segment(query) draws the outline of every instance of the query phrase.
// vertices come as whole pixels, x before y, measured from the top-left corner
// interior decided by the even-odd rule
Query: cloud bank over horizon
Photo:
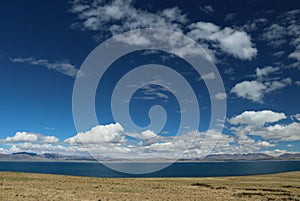
[[[233,134],[217,133],[213,131],[205,132],[193,131],[177,136],[157,134],[150,130],[146,130],[140,133],[127,133],[120,123],[95,126],[88,131],[79,133],[64,140],[60,140],[54,136],[45,136],[41,134],[26,132],[18,132],[13,136],[1,140],[1,144],[6,144],[9,148],[1,150],[2,153],[11,153],[24,151],[40,153],[54,153],[67,155],[69,154],[80,155],[89,153],[99,159],[104,157],[120,159],[133,159],[166,158],[173,159],[177,157],[184,158],[199,158],[203,154],[205,150],[201,149],[203,142],[208,132],[212,139],[214,136],[221,135],[220,139],[210,154],[235,154],[258,153],[264,153],[275,156],[289,152],[294,153],[294,151],[289,151],[290,146],[286,146],[287,149],[283,149],[278,146],[278,142],[288,142],[300,140],[300,136],[298,132],[300,129],[299,113],[290,117],[281,112],[276,112],[269,110],[263,110],[261,111],[246,111],[227,120],[227,128],[231,130]],[[286,120],[291,120],[287,123],[282,122]]]

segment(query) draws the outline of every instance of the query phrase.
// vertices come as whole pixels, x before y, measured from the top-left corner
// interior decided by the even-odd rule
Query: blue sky
[[[201,121],[197,130],[187,128],[178,142],[180,146],[186,147],[185,143],[192,144],[191,149],[186,152],[186,157],[197,157],[200,153],[211,115],[211,99],[227,102],[227,111],[223,131],[212,134],[220,137],[219,143],[212,153],[240,153],[261,152],[274,155],[290,152],[300,152],[300,112],[299,108],[300,96],[300,26],[298,22],[300,17],[300,4],[296,1],[250,1],[246,3],[241,1],[162,1],[114,1],[102,1],[21,1],[17,3],[13,1],[2,1],[0,8],[1,33],[0,42],[0,90],[2,94],[0,101],[0,143],[0,152],[7,153],[21,151],[71,153],[80,153],[79,140],[94,146],[93,136],[101,139],[96,149],[87,150],[98,153],[115,147],[119,148],[113,153],[106,153],[112,157],[121,157],[123,153],[133,156],[137,153],[152,153],[152,157],[161,156],[175,156],[178,151],[172,140],[179,126],[181,111],[178,100],[166,88],[151,84],[135,92],[130,103],[130,111],[132,119],[138,126],[144,127],[151,123],[147,113],[152,106],[158,104],[165,108],[168,115],[166,124],[160,133],[154,129],[137,130],[114,120],[111,110],[110,101],[114,87],[125,73],[139,66],[149,64],[159,64],[169,66],[179,72],[189,82],[197,97],[199,104]],[[162,52],[139,51],[128,54],[113,63],[99,84],[95,98],[95,105],[99,126],[95,125],[84,132],[77,134],[72,115],[72,96],[75,79],[81,65],[92,50],[112,36],[140,28],[162,28],[182,33],[199,43],[210,55],[218,70],[223,82],[226,93],[210,97],[205,83],[217,81],[217,76],[213,73],[203,74],[201,80],[194,69],[184,60],[173,54]]]

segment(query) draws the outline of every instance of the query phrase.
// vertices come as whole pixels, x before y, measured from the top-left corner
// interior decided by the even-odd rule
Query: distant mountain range
[[[276,157],[261,153],[250,153],[248,154],[217,154],[209,155],[202,159],[191,159],[189,160],[196,161],[249,161],[268,160],[300,160],[300,153],[291,154],[291,153],[281,155],[277,157]]]
[[[209,155],[202,159],[197,158],[189,159],[181,159],[178,161],[248,161],[269,160],[300,160],[300,153],[296,153],[294,154],[288,153],[275,157],[266,154],[258,153],[252,153],[248,154],[219,154]],[[88,156],[81,156],[63,155],[51,153],[47,153],[41,154],[26,152],[16,152],[18,153],[6,154],[0,154],[0,161],[95,161],[94,157]],[[123,159],[102,158],[101,160],[106,161],[127,161],[129,160]],[[167,161],[171,159],[159,159],[156,161]],[[147,161],[147,159],[143,159],[141,160],[133,160],[136,161]],[[157,160],[149,159],[149,161],[155,161]]]
[[[84,157],[78,156],[73,156],[63,155],[52,153],[47,153],[41,154],[26,152],[16,152],[18,153],[6,154],[0,154],[0,161],[59,161],[76,160],[80,160],[89,161],[94,160],[93,158],[88,156]]]

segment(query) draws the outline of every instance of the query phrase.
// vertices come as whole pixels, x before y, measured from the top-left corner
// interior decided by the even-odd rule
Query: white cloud
[[[58,153],[67,155],[70,154],[74,153],[75,152],[70,152],[71,149],[69,149],[61,145],[55,145],[46,143],[42,144],[36,144],[28,142],[24,142],[26,143],[19,144],[15,144],[10,147],[6,152],[9,153],[21,152],[23,151],[36,153],[40,154],[45,153]]]
[[[271,144],[268,142],[264,141],[260,141],[256,144],[259,146],[261,146],[267,148],[277,146],[275,144]]]
[[[203,150],[201,151],[201,145],[205,138],[207,133],[195,131],[176,136],[159,136],[152,131],[147,130],[140,133],[132,134],[136,138],[132,141],[124,138],[127,133],[124,133],[124,129],[120,124],[116,123],[116,124],[97,126],[84,133],[79,133],[73,137],[69,138],[65,140],[66,146],[59,144],[51,143],[46,140],[40,143],[33,142],[13,143],[9,143],[11,147],[3,151],[6,153],[10,153],[23,151],[39,153],[57,153],[67,155],[79,155],[89,153],[99,159],[104,157],[121,158],[175,158],[181,156],[184,152],[186,153],[185,157],[199,157],[202,152],[203,155]],[[221,149],[228,146],[227,144],[233,142],[233,137],[229,136],[213,131],[209,132],[211,139],[217,139],[221,136],[218,147]],[[137,139],[139,143],[135,143]]]
[[[279,139],[282,141],[291,141],[300,140],[300,136],[299,132],[300,128],[300,123],[294,122],[293,123],[286,125],[278,124],[267,127],[265,133],[264,133],[260,131],[254,132],[254,134],[258,134],[266,138],[270,138]]]
[[[79,133],[73,137],[67,139],[63,142],[70,144],[80,144],[80,143],[85,144],[89,144],[110,143],[121,143],[125,141],[124,132],[124,128],[118,123],[114,124],[104,125],[99,125],[92,128],[91,130],[84,132]]]
[[[226,93],[218,93],[216,94],[215,95],[215,99],[220,100],[225,100],[227,97]]]
[[[29,132],[24,132],[25,131],[21,132],[16,132],[16,134],[12,137],[8,137],[2,141],[8,143],[23,142],[42,143],[58,143],[59,141],[59,139],[54,136],[46,136],[41,134]]]
[[[261,103],[264,95],[264,91],[266,90],[266,86],[263,84],[257,81],[244,81],[242,82],[237,84],[232,88],[231,93],[235,93],[238,97],[240,97],[251,100],[255,102],[257,102]]]
[[[48,143],[58,143],[59,141],[59,139],[54,136],[45,136],[43,140],[43,142]]]
[[[205,74],[200,77],[204,80],[210,80],[215,79],[215,74],[212,72]]]
[[[246,111],[228,120],[231,125],[229,128],[234,132],[229,135],[223,134],[213,130],[207,132],[191,131],[177,136],[159,135],[150,130],[146,130],[140,133],[129,133],[125,132],[123,126],[118,123],[113,124],[96,126],[90,130],[85,132],[79,133],[72,137],[65,140],[64,144],[60,144],[55,136],[45,136],[40,134],[20,132],[14,136],[9,138],[7,145],[11,146],[0,151],[4,153],[10,153],[23,151],[39,153],[57,153],[67,155],[83,155],[89,153],[100,160],[104,157],[117,158],[139,159],[146,158],[174,158],[178,157],[189,158],[196,158],[203,157],[204,153],[217,154],[225,153],[229,154],[254,153],[260,152],[266,148],[275,147],[275,150],[269,151],[270,154],[279,153],[276,147],[278,141],[289,141],[300,140],[299,132],[300,126],[300,122],[294,122],[287,124],[281,124],[277,122],[286,118],[286,114],[267,110],[262,111]],[[211,152],[209,146],[202,146],[205,139],[210,143],[214,143],[217,139],[217,143]],[[263,137],[263,139],[257,141],[252,135]],[[296,118],[300,115],[292,115]],[[134,138],[127,138],[127,135]]]
[[[284,113],[280,113],[274,112],[270,110],[264,110],[260,111],[246,111],[241,114],[234,117],[228,120],[232,124],[238,125],[236,124],[242,124],[258,126],[262,126],[266,124],[267,123],[277,122],[278,121],[286,118],[285,114]]]
[[[206,40],[210,41],[215,42],[221,50],[227,53],[232,55],[237,58],[244,60],[250,60],[257,55],[257,49],[252,45],[251,38],[246,32],[242,31],[235,30],[229,27],[226,27],[223,29],[212,23],[206,22],[197,22],[189,25],[190,32],[187,33],[187,35],[196,40]]]
[[[151,43],[149,39],[141,35],[140,32],[136,31],[138,32],[135,34],[131,34],[127,36],[125,36],[121,35],[121,36],[117,38],[118,41],[126,43],[132,45],[140,46],[143,45],[149,45]]]
[[[283,113],[274,112],[269,110],[264,110],[262,111],[247,111],[228,120],[231,124],[236,126],[230,128],[235,134],[240,135],[248,135],[259,136],[267,140],[280,141],[293,141],[300,140],[299,130],[300,130],[300,122],[278,123],[281,120],[287,119],[287,116]],[[296,114],[291,117],[297,116]]]
[[[277,157],[283,154],[288,153],[288,151],[286,150],[277,149],[273,150],[268,150],[263,152],[266,154],[272,156]]]
[[[183,23],[187,22],[186,15],[187,14],[182,14],[181,11],[178,7],[174,7],[172,8],[168,8],[162,11],[161,14],[163,16],[167,18],[172,21],[177,21]]]
[[[67,60],[51,62],[45,59],[38,59],[31,57],[26,58],[20,57],[16,58],[10,58],[10,62],[11,61],[15,63],[25,63],[36,66],[43,66],[50,70],[53,70],[69,76],[72,77],[77,77],[75,76],[79,73],[82,74],[82,72],[73,65]]]
[[[262,36],[264,40],[267,40],[271,45],[275,47],[278,47],[287,41],[285,40],[286,32],[286,28],[284,26],[274,23],[276,24],[272,24],[270,27],[266,28]]]
[[[59,139],[57,137],[53,136],[47,136],[37,133],[28,132],[22,131],[24,132],[16,132],[16,134],[12,137],[7,137],[7,138],[3,140],[3,142],[8,143],[26,142],[37,143],[58,143],[59,141]]]
[[[292,58],[297,60],[300,61],[300,49],[298,49],[288,55],[289,58]]]
[[[4,140],[7,142],[36,142],[38,139],[39,138],[35,135],[30,133],[24,132],[16,132],[16,134],[12,137],[8,137]]]
[[[291,117],[297,120],[300,121],[300,114],[295,114],[297,115],[294,115]]]
[[[296,86],[300,87],[298,86],[300,86],[300,81],[295,81]]]
[[[258,77],[262,77],[267,76],[272,73],[274,73],[280,70],[279,67],[275,67],[267,66],[269,67],[260,68],[256,68],[256,76]]]
[[[231,93],[234,93],[239,97],[251,100],[254,102],[263,103],[263,99],[265,95],[275,91],[283,88],[291,84],[292,82],[291,78],[285,78],[281,79],[275,78],[271,78],[270,79],[269,74],[274,73],[279,71],[279,67],[273,67],[267,66],[269,67],[261,68],[256,68],[256,79],[252,81],[245,81],[238,83],[231,89]]]
[[[126,133],[126,135],[134,138],[141,139],[147,139],[157,137],[158,135],[154,132],[150,130],[146,130],[140,133]]]
[[[277,81],[278,80],[266,82],[264,83],[267,87],[265,91],[267,93],[269,93],[279,89],[281,89],[291,84],[292,82],[291,78],[284,78],[284,79]]]

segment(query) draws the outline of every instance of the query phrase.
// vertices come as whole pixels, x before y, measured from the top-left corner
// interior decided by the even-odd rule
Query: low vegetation
[[[273,200],[289,200],[300,201],[300,172],[293,172],[269,175],[246,176],[234,177],[218,177],[196,178],[136,178],[132,179],[128,178],[106,178],[84,177],[38,174],[2,172],[0,172],[0,200],[6,201],[15,200],[94,200],[98,201],[111,200],[210,200],[264,200],[268,201]]]

